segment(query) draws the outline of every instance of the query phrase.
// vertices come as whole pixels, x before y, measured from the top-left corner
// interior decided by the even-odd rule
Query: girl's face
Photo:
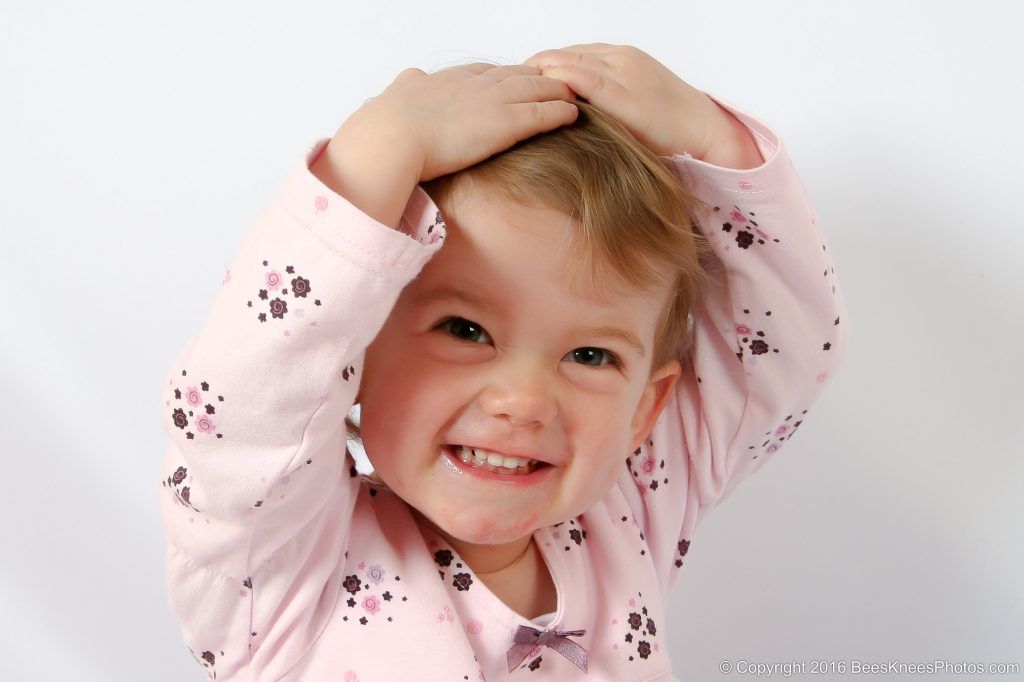
[[[442,247],[404,290],[366,353],[359,392],[361,437],[377,476],[400,497],[449,534],[468,543],[493,544],[511,542],[586,511],[606,494],[622,471],[626,458],[645,438],[675,385],[681,367],[675,360],[651,372],[651,353],[658,317],[668,293],[604,290],[605,302],[570,284],[564,269],[572,231],[568,216],[545,208],[526,207],[463,191],[446,216],[447,234]],[[443,444],[479,445],[498,452],[529,452],[553,464],[536,485],[515,486],[460,473],[442,459]],[[604,327],[622,330],[619,336],[598,331]],[[643,346],[643,353],[626,338],[630,334]]]

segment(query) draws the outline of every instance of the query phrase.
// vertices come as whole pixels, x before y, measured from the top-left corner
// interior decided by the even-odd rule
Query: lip
[[[442,445],[440,456],[445,462],[446,467],[457,475],[469,475],[475,478],[495,483],[518,487],[529,487],[541,484],[554,472],[555,467],[547,463],[528,474],[522,475],[511,475],[488,471],[462,462],[455,452],[451,445]]]

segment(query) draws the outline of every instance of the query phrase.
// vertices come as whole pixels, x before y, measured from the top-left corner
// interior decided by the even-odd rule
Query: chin
[[[476,544],[502,544],[513,542],[533,533],[542,524],[539,513],[534,512],[519,519],[510,519],[499,510],[493,510],[491,514],[476,517],[461,515],[451,519],[445,515],[438,517],[430,516],[431,521],[449,535],[461,541]]]

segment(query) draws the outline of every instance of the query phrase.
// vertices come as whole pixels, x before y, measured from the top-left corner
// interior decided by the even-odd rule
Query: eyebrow
[[[496,313],[496,306],[492,301],[469,291],[465,291],[448,286],[442,286],[420,294],[413,299],[412,304],[418,307],[424,307],[434,302],[450,300],[457,300],[479,308],[490,313]],[[626,344],[642,358],[646,356],[646,350],[642,342],[633,333],[617,327],[609,326],[575,328],[574,333],[587,336],[618,340]]]

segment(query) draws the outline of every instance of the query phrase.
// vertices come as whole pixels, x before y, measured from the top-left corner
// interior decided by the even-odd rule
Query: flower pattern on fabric
[[[680,567],[684,564],[683,560],[688,550],[690,543],[689,539],[680,539],[677,544],[677,552],[679,556],[675,561],[675,566]]]
[[[766,340],[766,332],[757,328],[758,324],[751,321],[746,323],[736,323],[735,332],[741,341],[740,348],[736,356],[742,361],[745,352],[749,351],[752,356],[764,355],[770,353],[779,353],[780,349],[770,347]],[[770,310],[764,312],[764,317],[770,317],[772,313]],[[750,309],[743,309],[743,315],[750,315]]]
[[[191,504],[190,496],[190,486],[181,486],[180,484],[186,481],[188,475],[185,467],[179,466],[172,475],[162,482],[162,486],[169,488],[175,495],[178,502],[184,506],[196,512],[201,512]]]
[[[427,227],[426,236],[419,243],[427,245],[435,243],[444,239],[446,235],[446,224],[440,211],[436,211],[433,223]]]
[[[339,604],[344,603],[347,608],[356,610],[351,622],[357,622],[361,625],[369,625],[373,622],[389,623],[395,622],[400,611],[399,605],[408,601],[408,596],[400,591],[401,583],[401,576],[397,574],[388,579],[389,572],[383,563],[369,564],[365,561],[359,561],[355,568],[365,573],[368,579],[364,584],[358,574],[347,575],[341,585],[351,595],[341,603],[339,596]],[[350,622],[349,614],[342,615],[342,621]],[[344,558],[348,560],[348,550]]]
[[[779,239],[773,238],[762,229],[754,219],[756,215],[752,212],[743,212],[740,208],[734,205],[727,216],[718,216],[719,220],[726,218],[721,224],[721,230],[733,236],[738,247],[746,250],[753,244],[765,245],[769,242],[780,243]],[[721,211],[721,207],[716,206],[712,209],[717,213]]]
[[[213,396],[208,382],[202,381],[197,385],[190,383],[183,387],[176,387],[173,380],[169,383],[173,389],[173,398],[169,397],[165,402],[165,407],[172,407],[170,414],[171,423],[177,428],[185,432],[185,437],[191,441],[199,435],[223,438],[212,416],[218,412],[215,403],[224,402],[224,397],[220,395]],[[187,378],[187,370],[182,370],[181,375]],[[180,406],[172,406],[172,400]]]
[[[635,662],[638,655],[640,659],[646,659],[660,648],[658,643],[655,639],[657,630],[654,620],[649,617],[647,607],[641,602],[642,592],[637,592],[637,598],[630,598],[627,602],[627,608],[622,619],[616,618],[612,620],[612,624],[617,626],[621,623],[625,628],[622,638],[623,642],[630,646],[620,649],[625,651],[629,661]],[[618,645],[612,648],[619,651]]]
[[[209,651],[204,651],[198,655],[191,647],[187,647],[194,659],[205,669],[207,669],[207,675],[209,679],[217,680],[217,675],[215,667],[216,663],[216,658],[215,654]],[[220,650],[219,655],[223,658],[224,652]]]
[[[586,530],[582,526],[583,522],[581,516],[577,516],[567,522],[571,527],[567,531],[569,542],[581,547],[587,536]],[[552,532],[552,537],[558,539],[562,539],[562,535],[561,530],[556,530]],[[563,546],[564,551],[570,551],[574,548],[572,544],[567,544]],[[560,522],[552,525],[553,528],[558,528],[565,525],[566,522]]]
[[[649,439],[646,443],[634,450],[631,455],[626,458],[626,464],[635,480],[636,484],[641,495],[645,495],[656,490],[661,486],[669,484],[669,478],[662,476],[660,470],[665,468],[665,458],[657,457],[653,452],[653,439]],[[641,556],[646,554],[646,549],[640,549]]]
[[[760,449],[761,454],[771,454],[777,451],[781,448],[783,443],[793,436],[802,423],[802,418],[792,423],[794,415],[788,415],[783,422],[773,429],[765,432],[766,440],[761,443],[759,447],[754,445],[749,445],[748,450]],[[803,410],[800,416],[806,415],[808,410]],[[759,456],[755,454],[751,459],[755,459]]]
[[[267,268],[260,283],[264,288],[258,288],[256,300],[267,302],[264,309],[257,311],[256,319],[262,323],[278,319],[305,318],[306,308],[295,307],[299,299],[308,299],[308,295],[313,289],[309,279],[296,273],[293,265],[286,265],[284,274],[271,267],[269,260],[262,260],[262,267]],[[291,283],[292,308],[288,303],[289,288],[285,285]],[[254,298],[246,302],[247,308],[254,308]],[[322,306],[321,300],[317,298],[312,301],[314,306]],[[275,294],[271,301],[270,291]],[[315,326],[315,321],[308,324]]]

